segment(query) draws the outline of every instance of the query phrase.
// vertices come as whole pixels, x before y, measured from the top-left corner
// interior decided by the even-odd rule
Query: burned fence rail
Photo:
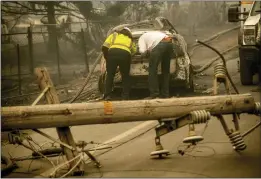
[[[128,101],[99,102],[85,103],[63,104],[29,106],[1,107],[2,118],[1,122],[3,131],[18,129],[48,128],[53,127],[60,127],[81,125],[102,124],[124,122],[144,121],[151,120],[156,120],[164,118],[173,118],[185,115],[192,111],[199,110],[205,110],[209,111],[211,115],[221,114],[244,113],[252,113],[255,111],[256,105],[253,97],[249,94],[241,94],[237,95],[208,96],[200,97],[195,97],[177,98],[148,100]]]

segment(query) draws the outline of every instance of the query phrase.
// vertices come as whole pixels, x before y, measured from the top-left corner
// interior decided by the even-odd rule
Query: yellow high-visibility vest
[[[109,35],[109,36],[105,41],[103,45],[104,46],[110,49],[115,48],[116,48],[122,49],[127,51],[132,55],[136,53],[136,46],[129,37],[122,34],[119,34],[115,32],[113,34]]]

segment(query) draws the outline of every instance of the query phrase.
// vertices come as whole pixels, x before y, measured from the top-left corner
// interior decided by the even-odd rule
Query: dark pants
[[[106,63],[106,68],[107,72],[105,88],[105,98],[108,97],[110,97],[111,92],[112,94],[113,82],[117,67],[119,66],[120,71],[122,78],[123,89],[122,96],[123,99],[126,100],[129,98],[130,86],[130,74],[129,76],[130,69],[131,57],[130,53],[124,50],[113,48],[108,51],[108,55]]]
[[[168,42],[160,42],[158,45],[153,48],[150,54],[149,61],[149,75],[148,79],[150,94],[151,97],[157,97],[159,96],[165,98],[169,97],[169,88],[170,68],[170,62],[172,54],[173,49],[172,48],[172,43]],[[158,73],[157,75],[158,67],[160,62],[161,62],[162,80],[161,90],[159,90]]]

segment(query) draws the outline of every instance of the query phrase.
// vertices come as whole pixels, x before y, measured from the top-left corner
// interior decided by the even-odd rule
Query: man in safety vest
[[[170,62],[173,52],[172,38],[165,34],[165,33],[158,31],[152,31],[150,32],[145,33],[139,38],[138,45],[139,47],[139,51],[143,57],[149,57],[149,75],[148,80],[150,95],[151,96],[145,99],[153,99],[159,97],[164,98],[168,98],[169,96],[169,89],[170,67]],[[158,66],[161,61],[162,81],[161,91],[160,89],[159,91],[158,72]]]
[[[122,99],[125,100],[129,99],[130,85],[130,76],[129,74],[130,70],[131,58],[136,52],[136,46],[134,42],[133,43],[133,39],[130,28],[124,27],[123,29],[118,32],[115,32],[107,37],[102,47],[103,54],[106,61],[106,70],[107,72],[105,86],[105,92],[104,96],[105,100],[110,100],[113,86],[113,82],[117,67],[119,66],[119,69],[122,77],[123,91],[122,95]]]

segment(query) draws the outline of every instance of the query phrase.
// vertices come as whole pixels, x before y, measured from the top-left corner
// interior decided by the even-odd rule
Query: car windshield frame
[[[250,16],[255,16],[259,14],[261,13],[256,11],[260,11],[261,9],[261,1],[255,1],[251,10]]]

